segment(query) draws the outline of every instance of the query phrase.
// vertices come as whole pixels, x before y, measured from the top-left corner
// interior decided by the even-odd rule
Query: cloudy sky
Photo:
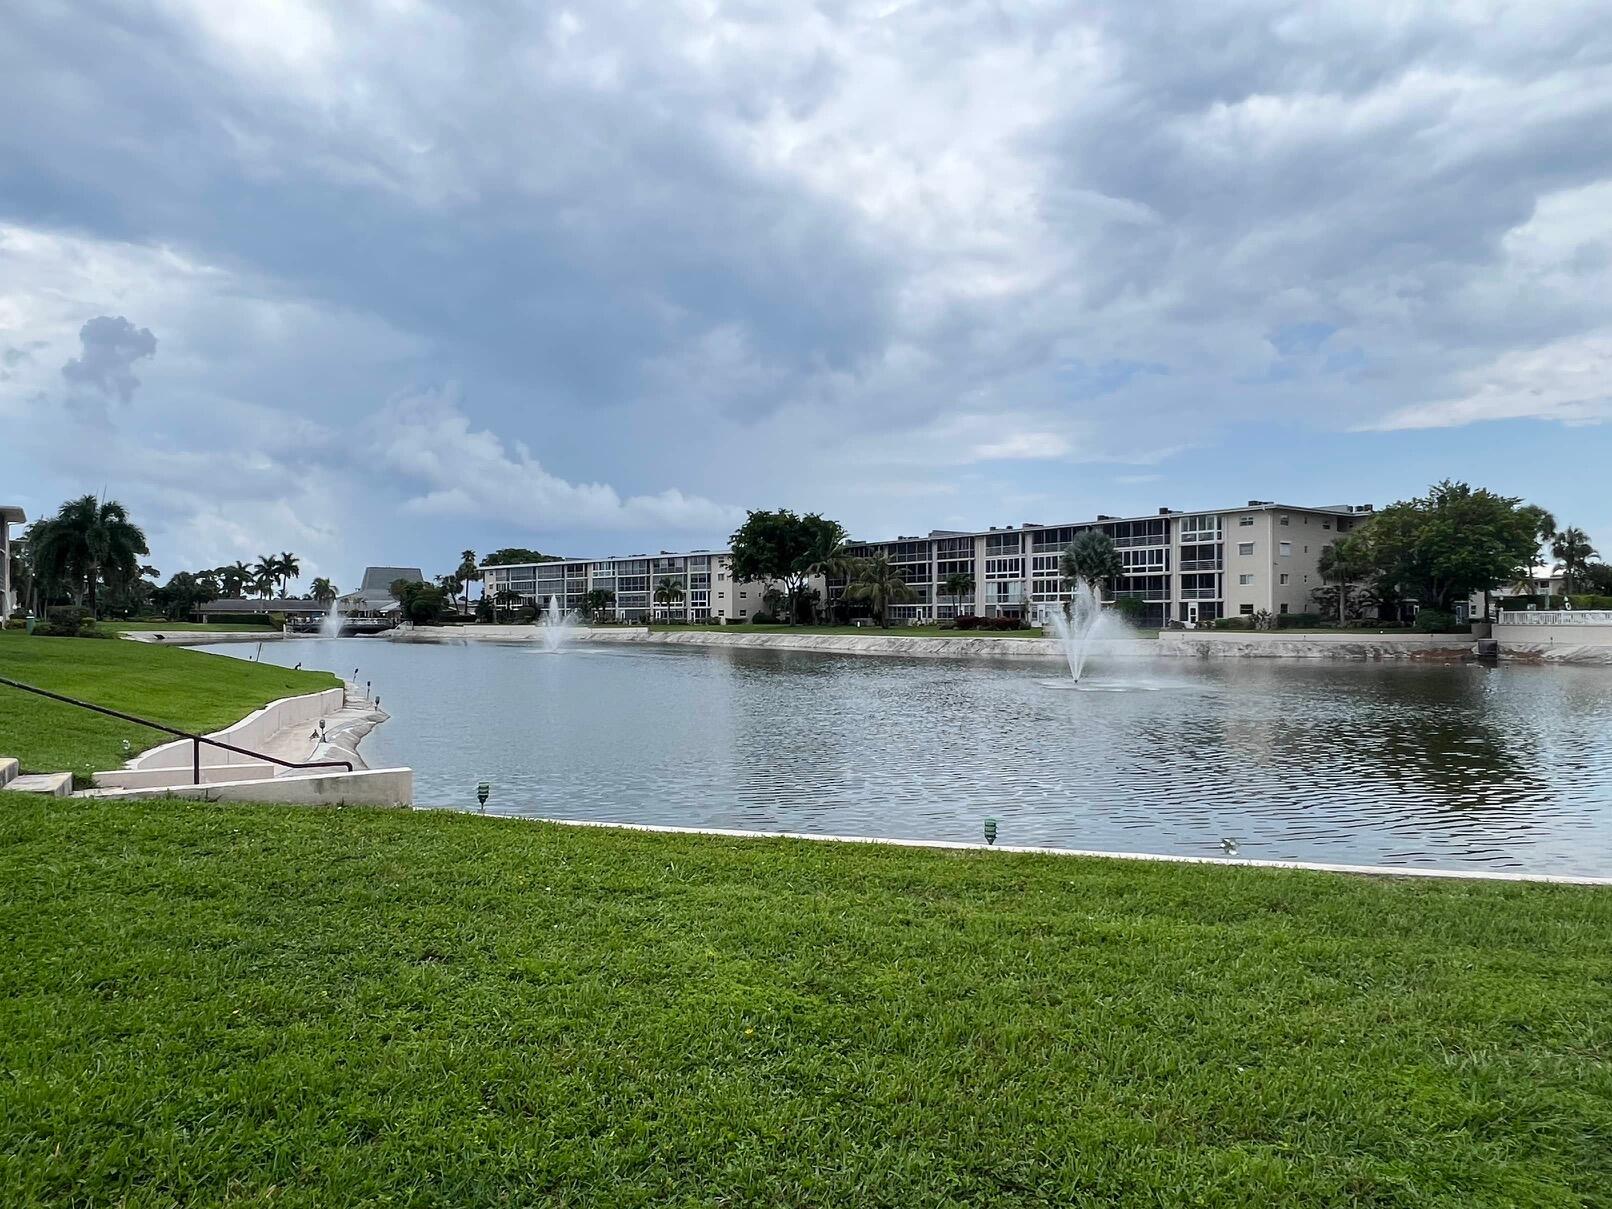
[[[718,544],[748,506],[822,510],[868,536],[1277,498],[1297,503],[1387,502],[1451,475],[1530,497],[1612,543],[1612,30],[1604,2],[898,3],[433,4],[426,1],[17,0],[0,21],[0,498],[39,513],[70,494],[105,490],[135,510],[164,572],[286,549],[346,587],[368,561],[448,569],[461,548],[521,544],[574,555]]]

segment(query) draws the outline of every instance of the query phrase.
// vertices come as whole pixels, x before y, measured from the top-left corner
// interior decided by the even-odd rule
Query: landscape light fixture
[[[477,792],[477,797],[480,804],[481,812],[485,814],[485,806],[490,794],[490,782],[483,781],[478,783]]]
[[[984,834],[987,844],[994,845],[997,837],[998,829],[998,820],[994,817],[987,817],[984,821]]]

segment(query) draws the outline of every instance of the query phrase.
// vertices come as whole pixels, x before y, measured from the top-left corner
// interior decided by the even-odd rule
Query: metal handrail
[[[57,701],[191,740],[193,751],[193,784],[201,784],[199,748],[201,743],[290,769],[329,767],[343,767],[349,772],[353,771],[352,762],[343,760],[298,762],[288,761],[134,715],[80,700],[4,677],[0,677],[0,684],[39,695]]]

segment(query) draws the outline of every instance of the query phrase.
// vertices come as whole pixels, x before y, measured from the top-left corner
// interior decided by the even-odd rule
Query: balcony
[[[1163,534],[1136,535],[1119,537],[1114,539],[1115,548],[1142,547],[1146,546],[1159,547],[1167,547],[1170,543],[1168,536]]]
[[[1222,558],[1182,559],[1179,564],[1179,570],[1183,572],[1200,571],[1218,571],[1223,569],[1224,562]]]
[[[1216,588],[1182,588],[1179,595],[1182,600],[1215,600],[1220,598],[1220,590]]]

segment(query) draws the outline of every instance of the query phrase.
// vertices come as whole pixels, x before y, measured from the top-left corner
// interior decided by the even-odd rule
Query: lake
[[[1229,836],[1243,857],[1611,875],[1612,863],[1612,672],[1600,668],[1265,660],[1180,660],[1096,669],[1095,679],[1125,691],[1073,691],[1055,663],[885,658],[763,650],[593,645],[552,654],[513,645],[439,646],[311,639],[263,645],[263,660],[319,668],[370,681],[392,719],[363,741],[370,767],[412,766],[419,804],[475,810],[477,781],[493,783],[489,812],[543,817],[929,839],[979,840],[986,816],[999,820],[999,843],[1217,856]],[[251,646],[216,646],[218,653],[249,658]]]

